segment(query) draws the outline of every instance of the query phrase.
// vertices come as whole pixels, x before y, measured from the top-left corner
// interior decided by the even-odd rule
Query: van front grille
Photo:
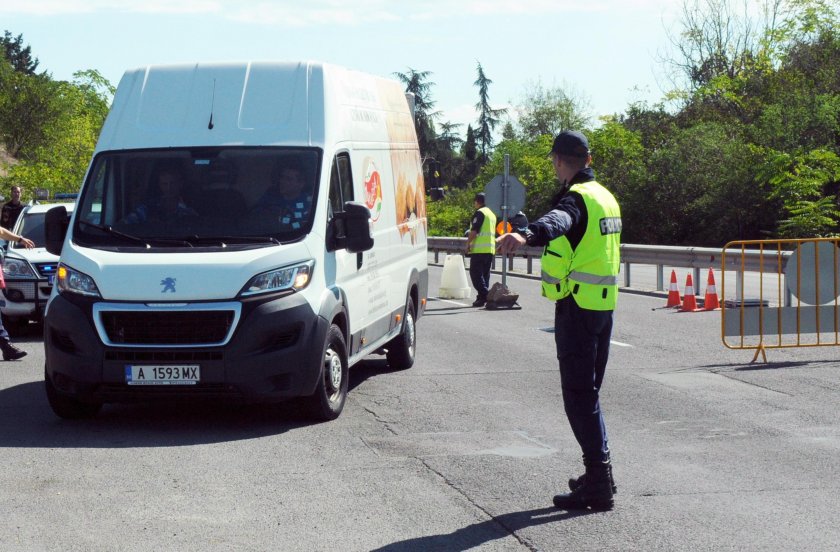
[[[113,344],[142,345],[192,345],[221,343],[228,334],[235,317],[234,310],[212,310],[198,311],[104,311],[100,313],[103,326],[108,338]]]

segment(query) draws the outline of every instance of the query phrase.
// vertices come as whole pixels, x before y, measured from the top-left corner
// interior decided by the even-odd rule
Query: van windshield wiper
[[[180,238],[194,245],[205,244],[219,244],[225,247],[228,243],[235,244],[258,244],[265,243],[277,245],[282,243],[273,236],[211,236],[193,235]]]
[[[92,223],[85,221],[79,221],[79,224],[97,229],[112,235],[137,243],[143,244],[147,249],[152,247],[152,244],[164,244],[168,245],[172,244],[183,245],[193,247],[192,243],[186,240],[181,239],[153,238],[141,237],[129,234],[119,231],[108,225],[101,225]]]

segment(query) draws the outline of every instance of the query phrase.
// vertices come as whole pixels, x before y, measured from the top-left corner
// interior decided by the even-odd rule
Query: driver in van
[[[258,203],[261,208],[268,209],[272,214],[277,213],[279,221],[283,226],[289,226],[294,229],[299,229],[307,218],[312,206],[312,192],[307,186],[306,172],[301,162],[292,160],[285,163],[274,171],[274,184],[265,191]]]
[[[198,216],[197,212],[186,205],[181,195],[184,182],[183,172],[176,164],[167,164],[158,169],[153,190],[154,194],[148,202],[139,205],[123,219],[123,223],[134,224],[149,221],[166,221],[191,216]]]

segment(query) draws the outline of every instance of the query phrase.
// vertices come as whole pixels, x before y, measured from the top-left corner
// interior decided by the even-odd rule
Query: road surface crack
[[[522,545],[532,552],[538,552],[539,549],[531,543],[517,534],[516,531],[475,501],[456,484],[430,465],[423,458],[415,458],[431,472],[438,476],[445,484],[464,498],[464,499],[481,512],[515,539]]]

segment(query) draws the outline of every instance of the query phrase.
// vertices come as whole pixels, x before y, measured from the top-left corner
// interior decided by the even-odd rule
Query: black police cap
[[[555,137],[551,151],[554,154],[574,157],[585,158],[590,154],[588,140],[583,134],[577,131],[562,131]]]

